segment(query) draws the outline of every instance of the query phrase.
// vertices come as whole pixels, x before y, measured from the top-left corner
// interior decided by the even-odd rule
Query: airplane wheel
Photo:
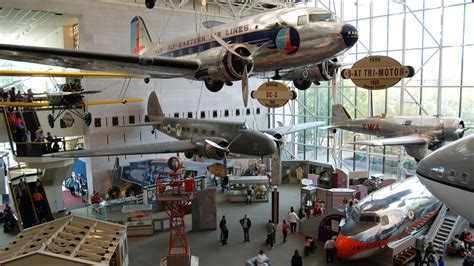
[[[311,81],[309,80],[301,80],[297,79],[299,80],[294,80],[293,83],[296,88],[300,90],[304,90],[308,89],[311,85]]]
[[[296,91],[292,90],[291,93],[292,91],[292,96],[291,100],[295,100],[297,98],[297,94]]]
[[[214,80],[208,79],[210,80],[205,80],[205,85],[208,90],[212,92],[216,92],[220,91],[223,87],[224,85],[224,81]]]
[[[255,99],[254,93],[255,95],[255,91],[252,91],[250,95],[252,99]]]
[[[91,123],[92,119],[91,113],[86,113],[84,117],[84,121],[86,126],[89,127]]]
[[[147,85],[150,81],[150,78],[145,78],[144,81]]]
[[[332,130],[334,134],[338,131],[336,130],[338,129],[334,128]]]
[[[156,1],[157,0],[146,0],[145,3],[146,7],[149,9],[150,9],[154,8]]]
[[[54,118],[52,114],[49,114],[47,118],[48,118],[48,123],[50,127],[50,128],[54,128]]]

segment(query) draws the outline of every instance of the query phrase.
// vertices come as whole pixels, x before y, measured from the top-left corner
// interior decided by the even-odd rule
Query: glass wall
[[[384,55],[392,57],[403,64],[412,66],[415,70],[415,75],[386,90],[370,91],[357,87],[349,80],[341,80],[338,75],[336,99],[338,103],[342,103],[353,118],[361,118],[384,113],[388,116],[401,115],[427,115],[458,116],[463,118],[467,127],[474,125],[474,75],[469,75],[468,71],[474,69],[474,60],[468,60],[474,56],[474,2],[465,0],[361,0],[347,1],[321,0],[315,3],[316,7],[328,9],[335,13],[340,19],[357,27],[359,34],[359,41],[351,50],[340,58],[344,63],[353,63],[369,55]],[[285,146],[296,158],[329,162],[343,162],[344,167],[350,170],[370,169],[372,173],[382,172],[388,175],[396,175],[399,163],[408,171],[413,170],[416,164],[405,152],[403,148],[395,147],[370,147],[350,144],[351,142],[369,139],[372,137],[345,132],[339,137],[330,130],[320,129],[314,132],[302,134],[290,140],[290,145]],[[284,112],[278,108],[272,117],[275,121],[281,121],[284,115],[286,121],[302,122],[319,120],[330,123],[329,114],[333,102],[330,82],[324,82],[303,92],[299,91],[297,102]],[[337,149],[332,149],[335,142]],[[468,130],[465,134],[473,134]]]

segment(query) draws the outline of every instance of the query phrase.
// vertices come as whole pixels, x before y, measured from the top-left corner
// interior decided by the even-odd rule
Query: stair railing
[[[439,230],[439,229],[443,223],[444,220],[446,216],[447,210],[447,208],[445,204],[443,204],[435,220],[432,224],[427,234],[426,234],[424,246],[425,246],[434,239]]]

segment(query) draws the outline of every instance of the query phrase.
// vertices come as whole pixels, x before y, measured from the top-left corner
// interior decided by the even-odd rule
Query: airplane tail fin
[[[155,92],[151,92],[151,93],[148,99],[147,110],[148,115],[151,119],[152,120],[156,120],[156,118],[160,118],[164,117],[164,113],[163,112],[157,96]]]
[[[131,53],[136,55],[140,55],[142,54],[150,48],[152,42],[149,33],[143,20],[140,16],[136,16],[132,19],[131,24]]]
[[[351,118],[346,109],[340,104],[336,104],[332,106],[332,124],[337,124],[349,121]]]

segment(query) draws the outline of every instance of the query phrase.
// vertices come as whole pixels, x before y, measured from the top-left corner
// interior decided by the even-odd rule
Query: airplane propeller
[[[218,36],[214,33],[212,33],[212,37],[226,50],[234,55],[241,60],[243,66],[242,81],[242,93],[244,105],[246,108],[248,104],[248,80],[249,72],[247,67],[254,64],[254,56],[258,55],[262,50],[264,48],[268,47],[272,42],[271,40],[264,43],[248,56],[243,56],[236,52],[231,46]]]
[[[224,164],[224,168],[226,172],[226,176],[227,174],[227,154],[229,153],[231,145],[243,134],[239,134],[233,139],[232,139],[226,147],[223,147],[213,141],[206,139],[205,142],[210,145],[217,149],[223,150],[224,152],[224,158],[223,160]]]

